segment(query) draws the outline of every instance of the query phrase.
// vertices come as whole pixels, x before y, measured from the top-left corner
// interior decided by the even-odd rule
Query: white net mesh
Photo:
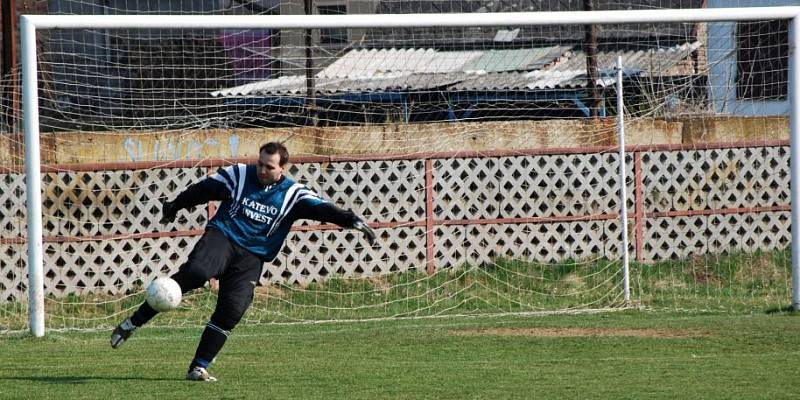
[[[619,156],[616,150],[616,58],[622,59],[627,144],[626,165],[633,304],[674,309],[750,310],[784,306],[789,300],[789,192],[786,22],[599,25],[593,38],[583,26],[276,30],[183,30],[177,29],[45,30],[37,36],[42,140],[46,310],[48,328],[110,327],[141,302],[143,284],[178,270],[216,206],[212,204],[181,212],[175,224],[159,225],[160,203],[227,163],[253,160],[262,142],[284,140],[293,156],[289,175],[378,227],[379,245],[370,249],[358,234],[309,221],[296,225],[277,261],[266,265],[247,322],[259,322],[419,317],[456,314],[519,313],[623,306],[621,248]],[[18,68],[3,79],[3,132],[0,141],[0,233],[0,330],[24,329],[26,318],[26,229],[25,184]],[[49,13],[100,14],[303,14],[303,4],[234,0],[198,2],[163,2],[156,9],[151,2],[111,2],[109,7],[85,1],[29,2]],[[313,5],[314,14],[364,13],[558,11],[582,9],[582,1],[483,2],[479,1],[413,2],[398,1]],[[215,291],[207,288],[190,295],[181,310],[160,316],[159,323],[199,323],[213,310]],[[596,9],[701,7],[700,1],[601,2]]]

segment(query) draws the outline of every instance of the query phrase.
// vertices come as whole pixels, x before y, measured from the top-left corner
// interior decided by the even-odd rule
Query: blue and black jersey
[[[189,208],[213,200],[220,200],[221,204],[215,215],[207,224],[207,228],[219,230],[233,242],[255,254],[266,261],[271,261],[278,255],[294,221],[301,219],[308,219],[334,223],[342,227],[351,228],[359,221],[358,217],[350,211],[343,210],[324,200],[312,190],[284,176],[273,184],[265,187],[261,185],[257,177],[256,166],[252,165],[237,164],[219,169],[216,173],[186,189],[173,202],[177,209]]]

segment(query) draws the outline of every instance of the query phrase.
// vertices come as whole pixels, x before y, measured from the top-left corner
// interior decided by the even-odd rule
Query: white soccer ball
[[[146,291],[146,301],[155,311],[163,312],[171,310],[177,307],[181,301],[182,297],[181,289],[178,283],[170,278],[167,277],[163,278],[157,278],[150,283]]]

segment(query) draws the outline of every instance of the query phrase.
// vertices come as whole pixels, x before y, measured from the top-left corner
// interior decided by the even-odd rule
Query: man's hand
[[[163,224],[171,223],[175,220],[177,212],[178,211],[173,202],[166,201],[162,203],[162,216],[160,222]]]
[[[375,244],[376,236],[373,230],[362,220],[358,220],[354,225],[353,228],[363,233],[365,236],[369,244],[371,245]]]

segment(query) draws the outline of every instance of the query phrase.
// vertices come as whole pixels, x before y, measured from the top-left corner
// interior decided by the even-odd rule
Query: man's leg
[[[221,274],[234,254],[233,244],[219,231],[210,228],[199,240],[189,255],[187,260],[172,277],[180,286],[183,294],[203,286],[211,277]],[[151,320],[158,312],[151,307],[144,301],[132,315],[117,326],[112,333],[111,344],[113,348],[117,348],[125,342],[136,329]]]
[[[194,358],[190,365],[187,379],[194,380],[216,380],[205,370],[222,348],[231,332],[241,319],[253,300],[255,286],[260,278],[263,262],[253,254],[237,246],[237,255],[236,260],[219,278],[219,293],[215,311],[211,317],[203,333]]]

